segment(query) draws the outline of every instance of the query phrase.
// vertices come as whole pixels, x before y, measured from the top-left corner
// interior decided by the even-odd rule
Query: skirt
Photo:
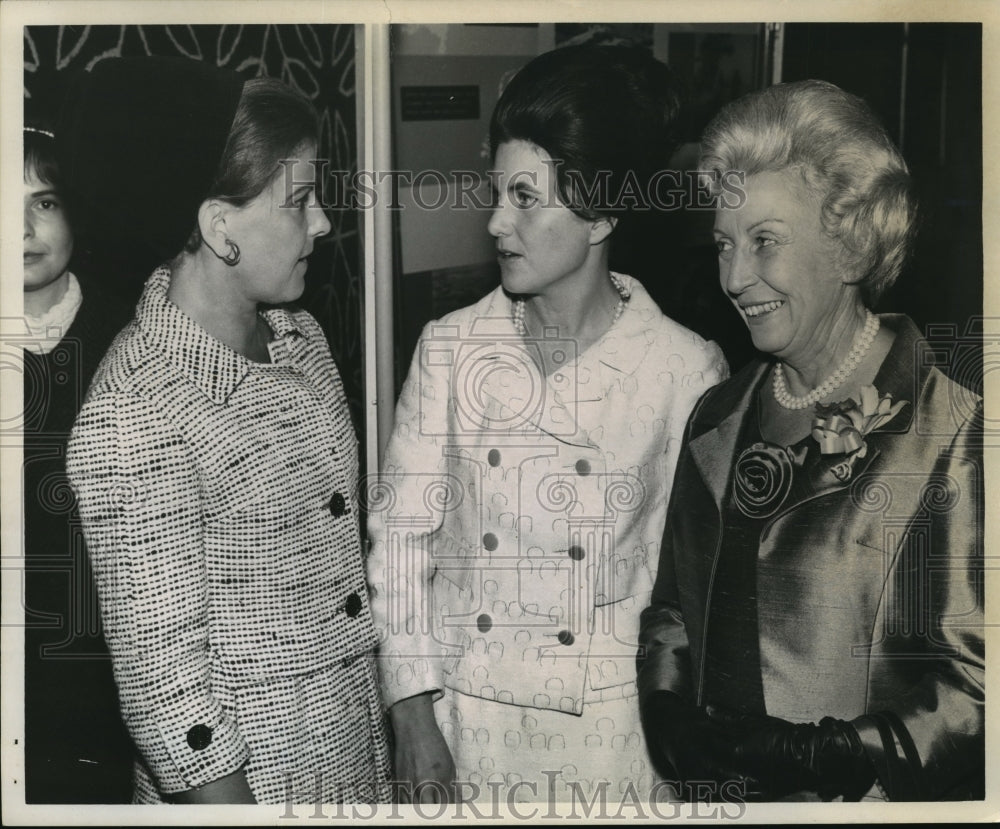
[[[658,778],[649,759],[639,717],[637,695],[585,703],[580,716],[552,710],[529,708],[482,699],[446,688],[442,699],[435,703],[435,717],[454,758],[460,788],[458,796],[463,800],[526,803],[579,801],[603,794],[610,803],[633,797],[645,800]]]

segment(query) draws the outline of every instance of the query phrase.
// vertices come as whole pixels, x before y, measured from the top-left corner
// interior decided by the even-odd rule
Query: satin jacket
[[[851,466],[842,455],[822,455],[814,440],[800,471],[807,483],[793,489],[761,529],[757,571],[757,597],[764,699],[768,714],[799,723],[832,716],[853,721],[877,769],[884,769],[886,746],[871,716],[889,711],[906,761],[907,787],[879,778],[889,799],[942,799],[964,797],[982,790],[984,761],[983,494],[981,400],[934,367],[935,353],[906,316],[882,315],[882,323],[898,334],[873,383],[878,391],[909,402],[894,418],[866,436],[867,452]],[[705,395],[692,413],[681,450],[651,606],[641,615],[639,697],[645,707],[656,690],[670,690],[699,705],[704,703],[706,657],[714,643],[705,639],[715,568],[727,549],[721,528],[722,511],[732,491],[740,434],[770,365],[759,360]]]
[[[703,391],[727,375],[720,349],[665,317],[639,283],[622,276],[632,295],[622,316],[603,338],[579,355],[572,340],[549,337],[531,341],[518,335],[511,322],[511,302],[499,288],[477,303],[426,326],[399,402],[378,489],[369,496],[369,527],[373,545],[369,564],[375,619],[383,640],[379,660],[386,703],[446,687],[489,700],[579,714],[585,701],[634,696],[638,616],[650,596],[674,465],[688,414]],[[546,377],[538,369],[542,349],[559,368]]]

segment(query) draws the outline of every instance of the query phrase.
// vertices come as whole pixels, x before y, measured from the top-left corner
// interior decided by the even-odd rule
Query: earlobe
[[[860,286],[864,279],[865,275],[863,272],[859,272],[857,268],[853,268],[842,265],[839,266],[841,282],[846,285]]]
[[[590,233],[590,245],[597,245],[602,243],[609,238],[617,223],[617,217],[602,217],[592,222]]]

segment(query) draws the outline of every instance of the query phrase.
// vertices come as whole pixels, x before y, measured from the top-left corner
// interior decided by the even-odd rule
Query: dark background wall
[[[909,163],[920,194],[922,223],[913,257],[896,287],[881,301],[880,310],[906,311],[924,329],[962,336],[972,327],[974,349],[976,318],[982,315],[982,257],[981,26],[977,24],[813,24],[786,24],[782,76],[789,81],[812,77],[827,79],[865,98],[881,117]],[[260,74],[279,77],[305,91],[320,110],[324,126],[320,155],[331,159],[331,170],[355,171],[357,163],[353,26],[146,26],[32,27],[25,30],[25,117],[54,115],[68,72],[110,55],[178,54],[231,67],[251,77]],[[614,266],[641,278],[668,314],[721,344],[735,368],[752,356],[745,328],[718,289],[710,214],[678,213],[649,218],[618,245]],[[330,211],[333,230],[313,256],[302,303],[321,321],[341,370],[355,416],[362,410],[362,355],[360,253],[357,214],[344,208]],[[437,270],[397,283],[397,385],[404,375],[422,323],[477,298],[497,283],[495,266]],[[722,103],[717,75],[705,89],[704,35],[691,26],[691,32],[671,36],[671,63],[687,77],[703,111],[708,90]],[[119,285],[124,296],[136,297],[143,275],[117,272],[114,263],[92,252],[73,265]],[[959,379],[975,388],[981,387],[981,361],[966,359]],[[699,111],[686,138],[693,141],[711,113]],[[731,86],[737,90],[764,82],[759,74]],[[688,69],[682,57],[689,52],[702,58]],[[712,43],[724,57],[726,43]],[[527,58],[510,58],[514,69]]]
[[[260,76],[276,77],[308,95],[321,117],[320,158],[330,159],[330,171],[357,171],[357,150],[354,27],[350,25],[163,25],[159,26],[34,26],[24,28],[24,94],[25,118],[54,122],[70,72],[89,69],[99,60],[114,56],[171,55],[206,61],[235,70],[248,79]],[[317,246],[310,260],[306,291],[300,303],[321,322],[339,367],[357,425],[361,427],[363,362],[362,357],[360,246],[357,212],[337,208],[327,211],[333,229]],[[98,250],[80,245],[72,267],[106,283],[131,302],[138,299],[146,274],[134,272],[127,262],[117,261],[114,251]],[[152,209],[152,205],[136,205],[135,210]]]

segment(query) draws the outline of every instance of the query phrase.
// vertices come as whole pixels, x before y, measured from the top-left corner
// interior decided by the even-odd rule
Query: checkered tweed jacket
[[[126,724],[141,753],[136,799],[155,801],[161,795],[200,786],[244,767],[258,801],[281,802],[288,787],[311,801],[317,771],[326,774],[324,800],[338,799],[334,787],[355,783],[369,785],[387,776],[387,751],[370,653],[374,640],[361,553],[356,497],[357,445],[338,374],[318,323],[306,312],[277,309],[262,312],[273,331],[270,365],[253,363],[217,341],[167,299],[170,272],[162,267],[151,276],[132,323],[119,335],[98,371],[71,437],[68,465],[98,583],[101,608]]]

